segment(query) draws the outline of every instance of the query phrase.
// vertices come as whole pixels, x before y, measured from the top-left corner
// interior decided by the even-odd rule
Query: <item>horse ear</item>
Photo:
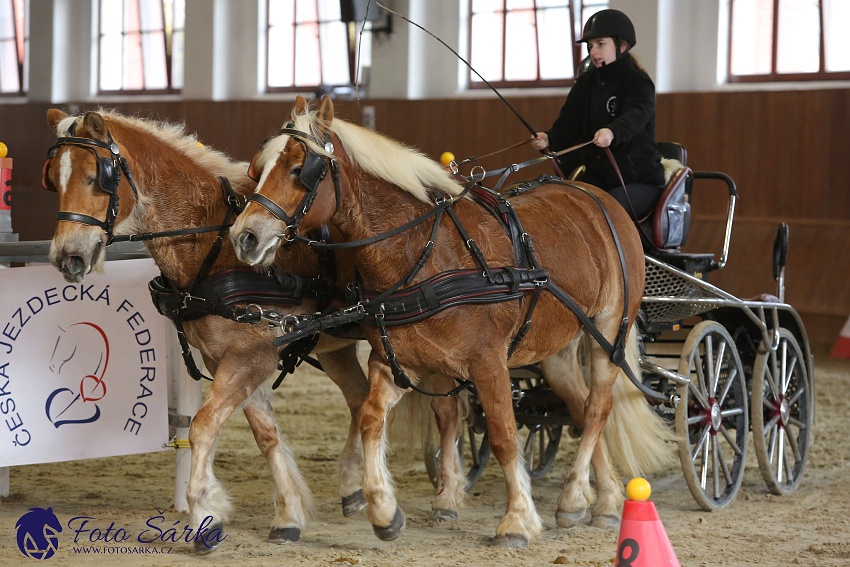
[[[295,103],[295,115],[306,114],[308,110],[308,104],[306,99],[301,95],[297,95]]]
[[[259,157],[261,152],[259,150],[252,158],[248,168],[247,176],[255,182],[259,182],[259,173],[256,168],[256,163]]]
[[[105,143],[107,140],[107,129],[103,117],[97,112],[90,111],[84,115],[83,124],[92,136],[94,138]]]
[[[323,95],[321,102],[321,106],[318,114],[321,119],[325,124],[329,125],[333,121],[334,115],[334,107],[333,103],[331,99],[328,95]]]
[[[60,121],[68,116],[66,113],[59,109],[53,109],[47,110],[47,122],[50,128],[55,132]]]

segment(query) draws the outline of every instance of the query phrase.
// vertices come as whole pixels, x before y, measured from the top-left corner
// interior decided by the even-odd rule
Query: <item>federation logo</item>
[[[17,542],[19,549],[23,555],[29,558],[39,560],[48,559],[54,555],[58,548],[58,533],[62,532],[62,526],[51,508],[32,508],[18,520],[16,525],[17,533]]]
[[[64,387],[58,388],[49,395],[45,404],[45,414],[56,429],[63,425],[91,423],[97,420],[102,414],[97,402],[106,396],[106,383],[104,379],[109,360],[109,341],[105,332],[101,327],[93,323],[84,321],[73,324],[66,330],[60,326],[49,365],[50,371],[60,377],[70,379],[73,388]]]

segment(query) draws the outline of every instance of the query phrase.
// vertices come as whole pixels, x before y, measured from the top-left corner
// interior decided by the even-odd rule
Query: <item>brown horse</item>
[[[492,450],[503,470],[507,489],[507,510],[498,527],[494,544],[523,547],[541,532],[541,522],[531,497],[529,477],[518,451],[508,368],[542,360],[547,382],[565,402],[583,434],[557,505],[557,525],[570,527],[581,520],[590,506],[594,524],[617,523],[624,490],[610,466],[607,451],[627,474],[640,474],[664,466],[674,460],[673,434],[634,387],[600,344],[592,342],[588,385],[582,379],[575,355],[583,327],[572,311],[552,293],[542,292],[533,313],[529,332],[517,346],[514,340],[533,302],[531,291],[504,301],[451,305],[424,319],[386,329],[384,306],[360,302],[369,314],[363,331],[373,348],[369,361],[370,390],[359,417],[366,463],[364,485],[368,516],[379,539],[392,540],[402,532],[406,522],[395,498],[385,459],[384,434],[387,413],[406,391],[395,383],[399,366],[413,382],[432,374],[471,379],[484,410]],[[311,111],[300,97],[285,127],[256,154],[251,167],[260,174],[257,192],[229,232],[239,257],[251,265],[268,265],[282,241],[301,238],[304,231],[324,223],[333,224],[353,247],[355,262],[366,298],[395,289],[417,288],[427,297],[423,281],[434,289],[439,275],[467,269],[480,275],[483,262],[492,271],[515,266],[515,249],[500,219],[469,199],[459,198],[464,188],[432,160],[383,136],[334,118],[333,103],[325,96],[318,111]],[[604,192],[586,184],[547,183],[510,201],[532,241],[551,290],[554,284],[575,301],[607,340],[614,342],[626,312],[628,319],[627,363],[638,373],[638,348],[633,324],[643,293],[644,261],[639,235],[626,213]],[[331,175],[309,188],[301,174],[323,160],[339,170],[337,183]],[[622,259],[599,203],[603,204],[622,246]],[[456,215],[461,225],[434,212],[440,208]],[[596,479],[595,492],[589,480],[592,463]],[[475,257],[478,250],[487,263]]]
[[[111,112],[89,112],[82,116],[67,116],[59,110],[48,110],[48,122],[59,138],[45,166],[45,186],[58,191],[60,215],[50,249],[50,260],[69,282],[81,282],[91,270],[102,270],[105,242],[114,235],[136,234],[223,224],[229,207],[219,177],[227,178],[235,193],[243,197],[253,191],[256,183],[247,176],[247,166],[200,144],[179,125],[147,121]],[[310,492],[281,436],[263,383],[275,373],[278,353],[272,342],[274,335],[265,325],[252,325],[217,316],[204,316],[183,322],[187,342],[197,348],[214,380],[190,426],[189,439],[192,451],[191,473],[187,493],[192,527],[198,527],[209,516],[216,527],[228,520],[232,507],[222,484],[214,476],[213,461],[217,437],[223,424],[236,409],[242,409],[275,479],[275,511],[268,540],[277,543],[297,541],[313,506]],[[350,430],[338,462],[343,512],[350,516],[365,505],[361,489],[363,465],[361,440],[356,417],[369,388],[356,356],[356,342],[322,335],[315,350],[323,368],[345,396],[351,415]],[[218,235],[215,231],[151,239],[147,247],[162,273],[176,289],[189,291]],[[316,255],[303,246],[280,252],[273,264],[292,274],[312,279],[319,272]],[[237,268],[253,273],[237,260],[229,240],[224,237],[220,253],[207,271],[212,276]],[[298,314],[316,310],[316,295],[304,294],[301,304],[284,307]],[[218,545],[215,539],[196,541],[197,552],[208,552]],[[127,160],[124,175],[117,175],[122,160]],[[127,178],[131,171],[135,188]]]

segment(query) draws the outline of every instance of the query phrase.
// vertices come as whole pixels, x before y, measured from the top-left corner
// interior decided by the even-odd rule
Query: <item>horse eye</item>
[[[95,185],[96,179],[94,176],[90,176],[86,178],[86,185],[91,186]]]
[[[302,169],[303,168],[299,166],[292,168],[292,169],[290,173],[293,176],[300,176]]]

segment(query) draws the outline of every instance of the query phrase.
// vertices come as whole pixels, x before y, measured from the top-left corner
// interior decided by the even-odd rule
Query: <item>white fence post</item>
[[[191,450],[188,446],[188,434],[191,421],[200,406],[202,394],[201,389],[201,383],[191,378],[188,373],[183,362],[179,343],[173,326],[169,325],[170,335],[168,341],[169,397],[169,424],[174,427],[174,438],[177,445],[175,459],[175,482],[174,507],[176,511],[188,511],[189,507],[186,495],[191,465]],[[193,348],[193,355],[198,362],[199,358],[198,353]]]

